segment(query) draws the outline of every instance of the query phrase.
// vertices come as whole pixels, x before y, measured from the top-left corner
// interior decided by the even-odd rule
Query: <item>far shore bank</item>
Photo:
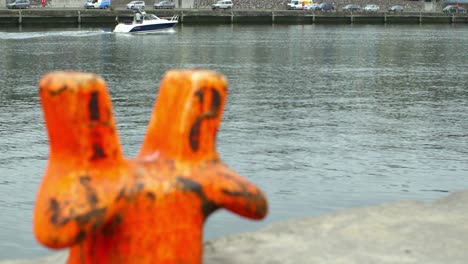
[[[430,204],[414,201],[404,201],[369,207],[341,210],[328,215],[291,220],[272,224],[257,232],[239,234],[204,243],[204,264],[222,263],[227,264],[292,264],[303,263],[326,264],[393,264],[397,263],[416,264],[465,264],[468,257],[468,200],[468,191],[454,193]],[[67,250],[34,260],[16,260],[0,261],[0,264],[65,264],[67,256]]]
[[[287,10],[237,10],[215,11],[203,9],[193,9],[177,10],[147,10],[148,13],[153,13],[161,17],[171,17],[178,14],[180,24],[463,24],[468,23],[468,14],[446,14],[439,12],[404,12],[400,13],[386,12],[360,12],[356,13],[338,12],[311,12]],[[80,8],[54,9],[48,9],[32,8],[24,10],[0,10],[0,25],[17,25],[66,24],[72,25],[110,23],[116,23],[116,21],[128,21],[132,19],[133,13],[131,10],[120,9],[102,10],[88,10]]]

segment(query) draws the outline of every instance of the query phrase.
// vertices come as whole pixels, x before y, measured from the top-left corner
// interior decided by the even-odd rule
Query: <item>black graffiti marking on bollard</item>
[[[203,120],[216,118],[219,115],[221,103],[221,96],[215,88],[211,88],[212,98],[210,110],[208,112],[204,112],[199,115],[192,126],[190,130],[189,136],[189,140],[190,146],[193,151],[197,151],[199,149],[200,139],[200,128]],[[195,93],[199,100],[202,106],[204,99],[204,93],[203,88]]]
[[[99,106],[99,91],[95,91],[91,93],[91,97],[89,103],[88,102],[89,117],[91,121],[99,121],[101,117],[100,115]],[[108,157],[107,156],[102,145],[99,143],[93,143],[92,146],[92,153],[93,153],[90,159],[91,160],[95,160],[100,159]]]
[[[92,145],[92,151],[93,149],[92,155],[90,159],[91,161],[96,160],[104,158],[108,157],[107,156],[104,151],[101,145],[97,143],[96,143]]]
[[[88,106],[90,117],[89,115],[90,120],[95,121],[99,121],[100,117],[99,108],[99,102],[98,100],[99,92],[95,91],[91,93],[91,98],[89,103]]]
[[[192,179],[184,177],[185,176],[177,176],[176,179],[177,183],[179,183],[181,187],[180,187],[182,191],[187,192],[191,192],[195,194],[200,199],[201,205],[201,211],[204,217],[206,218],[213,212],[219,208],[219,206],[213,201],[208,198],[205,193],[203,189],[203,186],[198,182]]]

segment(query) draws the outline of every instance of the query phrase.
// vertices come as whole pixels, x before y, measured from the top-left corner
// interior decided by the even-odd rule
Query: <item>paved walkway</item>
[[[274,224],[258,232],[235,235],[205,243],[205,264],[221,263],[226,264],[252,263],[259,264],[296,264],[300,263],[327,264],[421,264],[468,264],[468,191],[452,194],[431,204],[416,202],[401,202],[372,207],[342,210],[330,215],[293,220]],[[54,264],[65,263],[66,252],[61,252],[45,258],[29,261],[7,261],[0,264],[31,264],[35,263]]]
[[[279,264],[307,263],[320,264],[401,264],[405,263],[430,264],[468,264],[468,191],[453,194],[432,204],[425,204],[417,202],[402,202],[366,208],[344,210],[330,215],[315,217],[275,224],[260,232],[229,237],[207,244],[205,248],[206,263],[217,263],[232,264],[236,263]]]

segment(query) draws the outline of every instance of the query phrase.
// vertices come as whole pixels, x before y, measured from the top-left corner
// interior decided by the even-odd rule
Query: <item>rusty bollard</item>
[[[70,247],[68,263],[185,263],[196,264],[202,262],[202,231],[204,222],[211,213],[219,208],[225,208],[239,215],[254,219],[262,219],[267,213],[266,198],[259,189],[223,164],[215,148],[215,139],[227,95],[227,82],[224,77],[214,72],[202,70],[168,71],[163,79],[156,104],[141,148],[136,158],[128,160],[123,156],[112,111],[110,98],[104,80],[94,74],[73,72],[54,72],[43,77],[39,83],[41,99],[50,146],[49,161],[37,197],[34,214],[34,230],[37,240],[45,246],[56,249]]]

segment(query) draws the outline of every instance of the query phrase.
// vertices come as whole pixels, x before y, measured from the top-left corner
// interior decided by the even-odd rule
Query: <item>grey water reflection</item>
[[[103,76],[108,84],[112,99],[122,145],[127,156],[134,156],[142,140],[161,78],[166,70],[177,68],[206,68],[218,71],[226,75],[230,83],[230,93],[218,139],[218,149],[226,164],[260,186],[268,195],[271,212],[265,221],[251,222],[225,212],[216,213],[205,225],[205,240],[228,234],[258,229],[270,222],[311,215],[317,215],[343,208],[357,207],[404,199],[430,201],[451,192],[467,188],[468,156],[468,28],[464,26],[436,25],[412,26],[317,26],[311,25],[277,26],[183,26],[177,27],[177,34],[161,35],[115,35],[107,28],[42,28],[0,29],[0,160],[0,259],[33,257],[50,253],[35,243],[31,228],[31,220],[35,194],[47,161],[48,146],[37,94],[37,82],[42,75],[52,70],[74,70],[94,72]]]

